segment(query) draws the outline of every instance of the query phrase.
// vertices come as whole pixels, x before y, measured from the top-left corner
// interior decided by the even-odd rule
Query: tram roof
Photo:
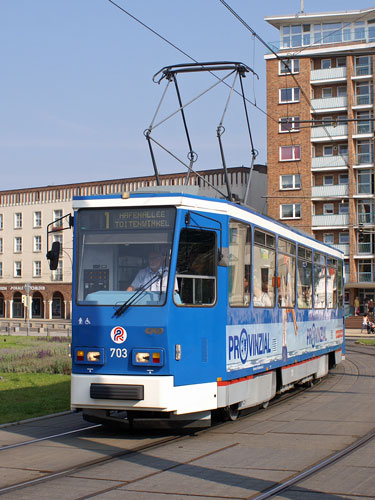
[[[343,252],[315,239],[309,235],[268,216],[259,213],[250,207],[219,198],[211,198],[197,194],[195,189],[186,189],[182,186],[174,186],[179,190],[173,190],[173,185],[168,192],[164,190],[156,192],[146,191],[127,192],[122,194],[83,196],[73,196],[73,210],[85,208],[111,208],[140,207],[144,208],[167,205],[188,210],[196,210],[230,216],[256,225],[262,229],[277,233],[280,236],[291,239],[308,246],[316,250],[328,253],[334,257],[343,258]],[[146,198],[151,201],[145,203]],[[190,188],[194,186],[186,186]]]

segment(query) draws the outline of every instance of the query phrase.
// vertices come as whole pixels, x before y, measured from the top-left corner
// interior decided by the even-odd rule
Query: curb
[[[73,412],[72,410],[68,410],[68,411],[61,412],[53,414],[45,415],[44,415],[37,417],[32,418],[19,421],[1,424],[0,425],[0,429],[2,429],[8,427],[15,426],[23,424],[26,424],[39,421],[50,418],[53,418],[70,414],[74,413]]]

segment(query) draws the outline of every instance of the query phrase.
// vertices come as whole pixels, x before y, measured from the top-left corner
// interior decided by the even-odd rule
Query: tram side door
[[[207,228],[202,229],[186,227],[181,230],[180,234],[176,270],[176,276],[180,302],[173,316],[176,343],[181,344],[181,362],[177,363],[174,371],[176,384],[193,383],[208,381],[213,367],[214,351],[218,328],[218,274],[217,270],[218,248],[218,232],[216,228],[211,229]]]

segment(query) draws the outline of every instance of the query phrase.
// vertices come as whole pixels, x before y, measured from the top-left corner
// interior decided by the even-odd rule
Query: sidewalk
[[[345,336],[348,337],[359,337],[375,339],[375,334],[368,334],[364,329],[361,333],[361,328],[357,329],[345,328]]]

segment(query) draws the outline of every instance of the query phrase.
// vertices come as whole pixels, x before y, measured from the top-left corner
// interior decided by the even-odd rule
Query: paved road
[[[54,472],[80,463],[107,457],[115,451],[127,452],[135,447],[141,447],[136,453],[129,453],[103,464],[72,471],[63,477],[4,494],[4,500],[27,499],[48,500],[93,498],[103,500],[202,500],[247,499],[266,488],[294,475],[322,459],[344,448],[375,428],[375,348],[360,346],[348,341],[347,358],[320,384],[294,398],[241,419],[155,448],[141,449],[143,445],[155,443],[161,435],[132,433],[114,434],[99,428],[77,435],[55,438],[22,447],[0,452],[0,480],[2,487],[22,478],[38,478],[47,471]],[[365,448],[296,486],[291,490],[276,498],[306,500],[375,499],[375,445],[371,441]],[[0,429],[0,445],[12,444],[58,431],[77,428],[81,423],[79,416],[73,415]]]

